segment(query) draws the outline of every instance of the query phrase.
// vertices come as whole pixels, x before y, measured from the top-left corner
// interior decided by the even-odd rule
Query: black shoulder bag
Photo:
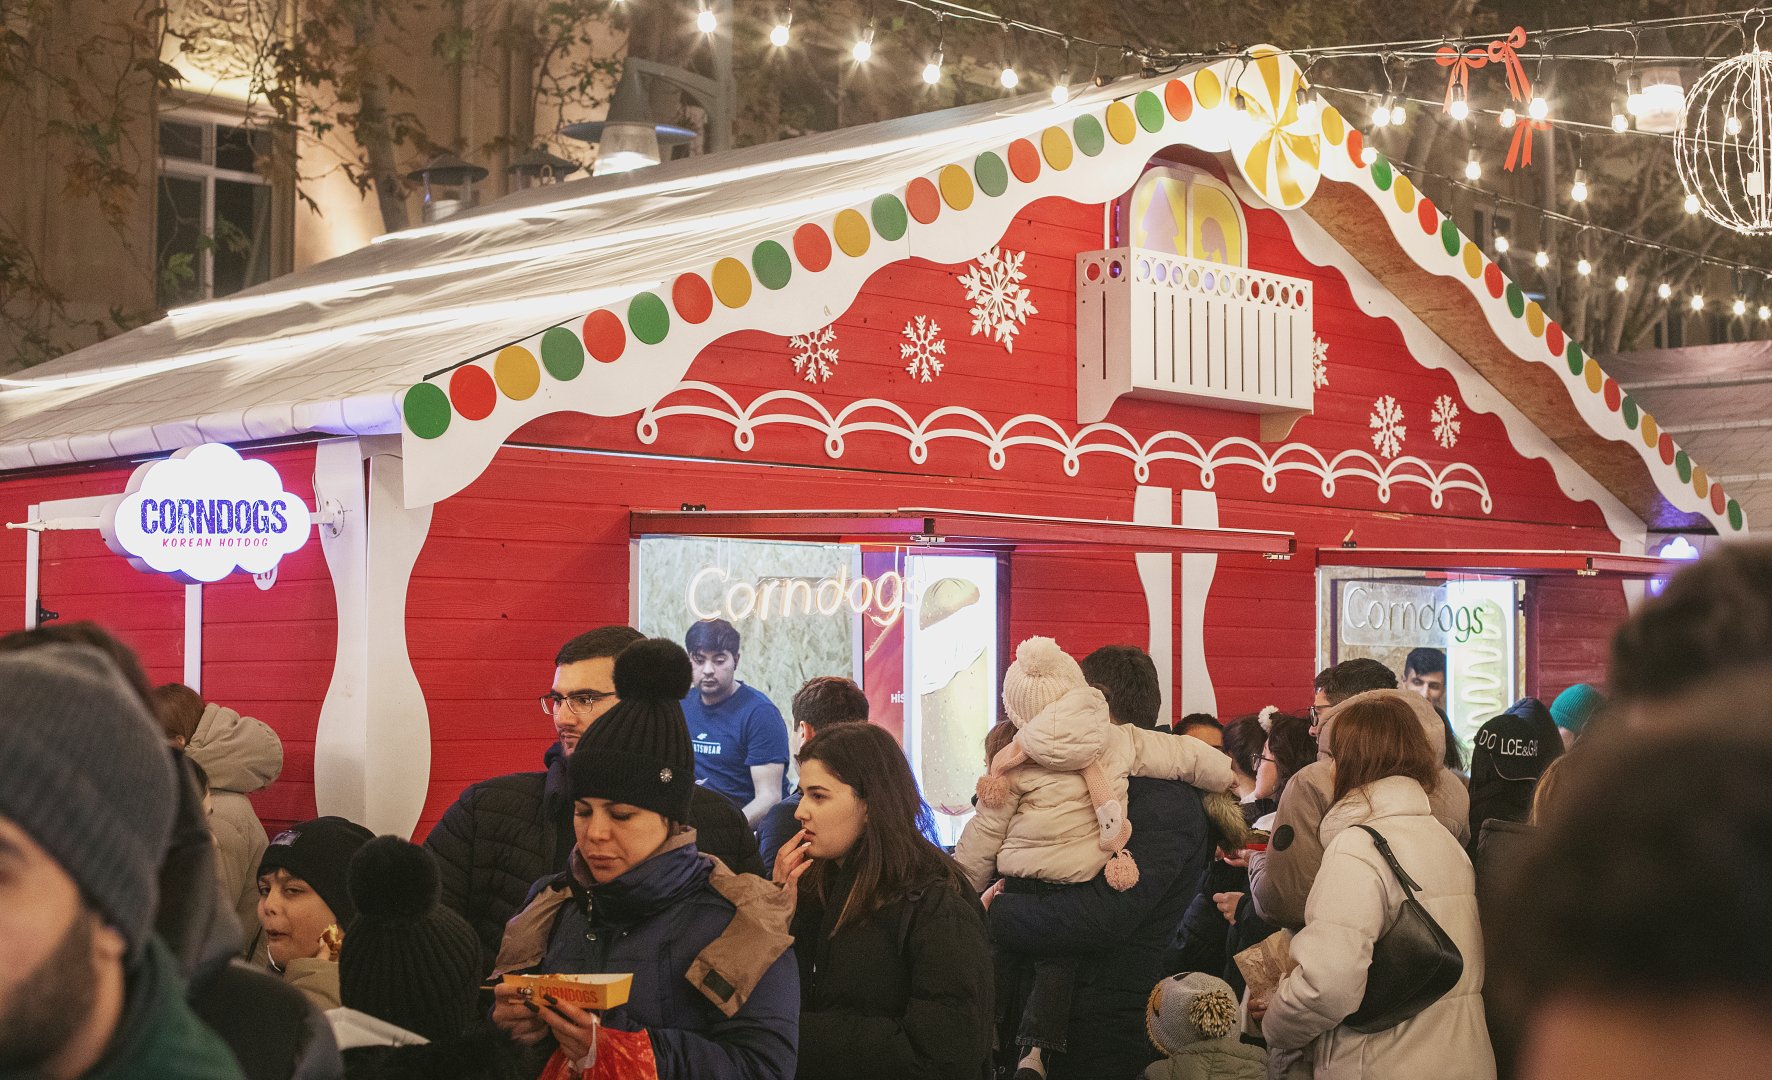
[[[1463,958],[1454,942],[1414,896],[1421,887],[1408,876],[1394,856],[1385,837],[1370,826],[1360,825],[1371,837],[1406,894],[1394,925],[1374,943],[1364,997],[1358,1009],[1343,1021],[1344,1025],[1364,1035],[1386,1030],[1413,1018],[1449,992],[1462,977]]]

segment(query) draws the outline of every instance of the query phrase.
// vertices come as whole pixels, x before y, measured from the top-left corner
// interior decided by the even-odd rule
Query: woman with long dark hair
[[[982,912],[957,863],[918,832],[919,792],[902,750],[887,731],[866,723],[837,725],[805,744],[797,757],[803,799],[795,816],[803,828],[778,855],[775,880],[798,890],[792,929],[801,975],[802,1006],[797,1077],[804,1080],[920,1077],[930,1080],[973,1080],[988,1075],[992,1017],[992,968]]]

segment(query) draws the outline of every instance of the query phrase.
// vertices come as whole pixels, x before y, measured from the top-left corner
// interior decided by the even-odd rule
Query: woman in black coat
[[[844,724],[817,735],[797,755],[803,798],[796,817],[803,827],[777,857],[776,880],[797,888],[798,904],[792,927],[801,976],[802,1007],[797,1077],[801,1080],[975,1080],[988,1075],[992,1030],[992,968],[981,908],[956,864],[917,831],[919,795],[903,753],[887,731],[871,724]]]

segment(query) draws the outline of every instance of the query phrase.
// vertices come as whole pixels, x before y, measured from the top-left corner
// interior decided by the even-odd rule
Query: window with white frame
[[[158,303],[164,308],[230,294],[268,280],[272,273],[273,186],[265,172],[273,141],[269,131],[200,114],[172,112],[160,118],[155,241]]]

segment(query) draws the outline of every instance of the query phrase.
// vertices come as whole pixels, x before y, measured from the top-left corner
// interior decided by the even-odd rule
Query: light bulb
[[[1376,162],[1378,155],[1374,147],[1368,145],[1362,147],[1361,155],[1362,165],[1369,167]]]
[[[1543,269],[1548,267],[1550,260],[1548,252],[1543,249],[1539,249],[1534,256],[1534,263],[1536,267]]]
[[[1404,106],[1400,103],[1394,105],[1391,111],[1391,125],[1399,127],[1405,123],[1407,116]]]
[[[1696,194],[1687,194],[1683,201],[1683,205],[1685,212],[1689,215],[1697,215],[1700,211],[1700,200]]]
[[[1476,150],[1473,146],[1469,153],[1464,169],[1464,174],[1467,180],[1474,182],[1481,179],[1482,167]]]
[[[1726,135],[1731,136],[1736,136],[1740,134],[1742,129],[1742,124],[1738,116],[1732,114],[1726,117],[1724,127]]]
[[[1772,308],[1765,305],[1760,305],[1757,312],[1758,318],[1762,321],[1772,319]]]
[[[1614,112],[1611,119],[1611,125],[1613,132],[1624,133],[1629,130],[1630,122],[1628,115],[1619,107],[1615,105]]]
[[[1577,267],[1577,273],[1584,277],[1591,275],[1592,269],[1592,264],[1587,258],[1583,257],[1578,260]]]
[[[1387,99],[1374,111],[1371,122],[1373,127],[1380,129],[1390,126],[1391,119],[1390,99]]]
[[[718,28],[718,21],[713,11],[704,6],[699,11],[696,18],[697,29],[704,34],[713,34]]]
[[[1498,120],[1500,126],[1505,129],[1513,128],[1517,123],[1518,117],[1517,113],[1513,107],[1509,105],[1502,110],[1499,115]]]
[[[1704,300],[1701,294],[1695,294],[1691,297],[1690,306],[1693,311],[1702,311],[1704,307]]]
[[[1578,167],[1570,191],[1570,197],[1572,201],[1579,203],[1585,202],[1589,194],[1589,190],[1584,169]]]
[[[1614,286],[1617,292],[1623,293],[1628,291],[1630,286],[1628,278],[1622,274],[1615,277]]]
[[[1744,299],[1738,298],[1733,301],[1732,308],[1733,314],[1738,317],[1746,315],[1747,305]]]
[[[1019,76],[1012,65],[1005,64],[1000,74],[999,79],[1001,86],[1006,89],[1013,89],[1019,84]]]
[[[1528,107],[1528,115],[1534,120],[1541,121],[1547,119],[1549,112],[1549,103],[1542,95],[1535,95],[1531,100]]]
[[[1071,93],[1069,76],[1068,74],[1061,77],[1051,90],[1051,99],[1054,105],[1063,105],[1069,100]]]
[[[922,80],[927,85],[933,86],[940,82],[942,75],[943,52],[937,49],[923,69],[922,74]]]
[[[1508,252],[1510,248],[1510,242],[1507,236],[1498,234],[1494,239],[1493,244],[1495,251],[1499,254],[1504,254]]]
[[[1664,301],[1670,299],[1672,294],[1672,287],[1666,282],[1662,282],[1657,285],[1656,291],[1659,298]]]
[[[782,48],[788,46],[790,39],[790,28],[786,22],[778,22],[772,27],[769,37],[770,43],[777,48]]]
[[[872,54],[874,29],[871,25],[864,30],[861,37],[856,40],[852,47],[851,54],[854,61],[859,64],[868,62]]]
[[[1461,95],[1454,98],[1447,110],[1447,114],[1455,121],[1461,122],[1469,118],[1470,112],[1469,106],[1465,98]]]

